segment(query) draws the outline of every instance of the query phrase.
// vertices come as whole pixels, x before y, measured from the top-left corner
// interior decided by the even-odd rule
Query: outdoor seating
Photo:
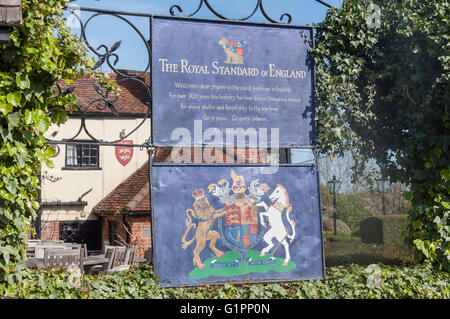
[[[126,252],[124,263],[126,265],[130,265],[130,266],[134,264],[135,262],[136,253],[136,249],[134,248],[128,248]]]
[[[76,265],[83,272],[92,274],[107,273],[128,270],[132,265],[136,263],[139,258],[136,254],[136,249],[132,247],[128,248],[123,246],[116,246],[104,245],[105,254],[88,256],[86,244],[67,243],[50,241],[48,242],[38,242],[34,243],[35,248],[35,252],[34,256],[28,256],[27,267],[32,268],[38,268],[42,266],[45,268],[59,268],[66,269],[71,265]]]
[[[86,244],[67,243],[64,243],[64,245],[66,248],[73,249],[84,249],[84,257],[85,259],[88,255],[87,254],[87,249]]]
[[[26,253],[27,257],[34,257],[35,255],[35,249],[37,244],[41,242],[41,240],[37,239],[28,239],[27,242],[27,249]]]
[[[115,247],[114,249],[114,253],[112,259],[112,263],[110,263],[110,268],[106,270],[108,271],[106,272],[112,272],[120,270],[123,268],[124,264],[126,252],[126,247],[119,246],[121,247]]]
[[[67,248],[65,247],[63,242],[47,241],[45,242],[36,243],[35,247],[34,256],[34,257],[39,258],[44,258],[44,253],[46,249],[63,249]]]
[[[81,273],[85,272],[84,271],[84,250],[82,247],[80,250],[70,249],[44,249],[44,268],[56,268],[67,269],[72,266],[77,267],[76,268],[80,269]]]
[[[91,267],[90,272],[91,274],[106,273],[110,273],[118,271],[123,271],[127,270],[135,263],[136,257],[136,248],[129,248],[121,246],[111,246],[107,245],[104,247],[105,251],[104,259],[105,257],[110,261],[102,266],[98,265]]]
[[[113,246],[105,245],[104,248],[104,252],[105,252],[103,256],[105,259],[108,259],[108,262],[102,265],[95,265],[90,268],[89,271],[90,274],[93,275],[106,272],[110,269],[112,268],[112,263],[113,263],[115,248],[117,247]]]
[[[103,247],[102,251],[104,255],[108,249],[114,249],[115,247],[119,247],[117,246],[107,245],[103,245]]]

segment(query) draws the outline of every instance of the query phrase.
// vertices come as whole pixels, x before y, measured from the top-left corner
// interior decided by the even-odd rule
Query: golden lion
[[[211,241],[209,245],[211,249],[217,257],[223,257],[224,253],[215,247],[216,242],[220,237],[218,232],[210,229],[215,219],[226,214],[226,213],[223,209],[215,210],[204,195],[203,189],[193,191],[192,195],[195,199],[193,205],[194,210],[190,209],[186,209],[186,226],[187,228],[182,238],[182,248],[185,249],[196,240],[196,246],[193,253],[193,265],[198,267],[201,271],[206,267],[202,262],[199,254],[205,247],[207,240]],[[196,228],[195,236],[187,242],[186,237],[192,228]],[[192,219],[190,215],[198,219],[198,225],[192,222]]]

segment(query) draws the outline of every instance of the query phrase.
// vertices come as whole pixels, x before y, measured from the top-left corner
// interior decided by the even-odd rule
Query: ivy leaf
[[[12,104],[14,106],[18,106],[21,100],[21,93],[17,91],[10,93],[6,95],[8,103]]]
[[[31,204],[34,209],[38,210],[39,208],[39,203],[35,201],[31,201]]]
[[[31,124],[33,119],[33,112],[29,111],[31,110],[26,110],[25,113],[25,123],[27,124]]]
[[[16,179],[11,178],[7,183],[5,181],[5,185],[8,191],[12,194],[16,194],[17,188],[17,183]]]
[[[4,254],[6,253],[11,255],[15,255],[16,253],[16,251],[11,246],[7,245],[5,246],[0,246],[0,253]]]
[[[10,131],[10,132],[16,127],[17,127],[20,121],[20,114],[19,112],[15,112],[15,113],[8,114],[7,119],[8,117],[8,131]]]
[[[0,101],[0,112],[1,112],[6,115],[7,114],[13,111],[13,105],[9,103],[7,103]]]
[[[51,124],[49,120],[46,118],[40,118],[36,124],[36,127],[38,131],[42,132],[46,132],[48,128],[49,128]]]
[[[27,75],[21,75],[16,78],[16,83],[19,88],[23,90],[30,87],[30,82]]]

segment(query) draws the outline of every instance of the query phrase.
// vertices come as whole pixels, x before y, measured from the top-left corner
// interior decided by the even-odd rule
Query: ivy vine
[[[78,37],[71,34],[62,16],[65,0],[22,0],[23,25],[11,29],[9,43],[0,44],[0,216],[0,282],[14,283],[21,280],[25,269],[24,261],[26,254],[26,241],[30,228],[30,221],[36,217],[35,210],[39,208],[38,198],[38,178],[43,164],[52,167],[50,158],[54,153],[53,148],[46,144],[43,135],[51,124],[63,124],[76,101],[75,95],[63,91],[61,95],[56,84],[63,79],[69,84],[84,73],[92,63],[87,57],[85,47]]]
[[[429,259],[439,268],[449,270],[450,260],[450,145],[449,122],[450,16],[450,4],[449,0],[421,1],[377,0],[371,1],[345,0],[341,9],[330,9],[316,35],[316,45],[312,52],[317,68],[317,79],[316,94],[317,110],[316,119],[319,125],[318,144],[324,151],[333,154],[342,154],[346,150],[351,150],[357,162],[356,172],[363,168],[368,159],[375,158],[380,166],[383,175],[410,185],[410,191],[404,195],[412,201],[409,228],[409,240],[417,247],[417,260]],[[379,9],[379,23],[374,23],[374,7]]]

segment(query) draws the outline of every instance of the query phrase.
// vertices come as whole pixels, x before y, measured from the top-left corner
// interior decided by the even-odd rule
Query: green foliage
[[[335,236],[333,231],[325,231],[324,234],[326,241],[337,242],[359,242],[362,240],[358,237],[352,236],[349,234],[341,233],[337,233]]]
[[[360,231],[360,235],[363,242],[382,243],[387,244],[404,245],[408,221],[407,215],[398,215],[390,214],[388,215],[382,215],[369,217],[361,222]]]
[[[364,219],[371,215],[371,214],[364,199],[364,193],[350,193],[348,194],[336,194],[336,199],[337,219],[341,220],[347,224],[353,231],[359,228],[359,223]],[[327,188],[322,186],[321,188],[322,202],[327,204],[333,203],[333,195],[330,194]],[[333,216],[332,212],[331,214],[326,215]]]
[[[71,35],[62,18],[62,9],[67,1],[61,0],[22,0],[23,26],[11,29],[9,44],[0,44],[0,193],[0,283],[8,282],[11,286],[15,281],[20,281],[24,274],[24,261],[26,250],[26,238],[29,231],[29,223],[39,205],[37,201],[38,193],[38,177],[42,164],[52,167],[50,160],[54,150],[46,144],[43,135],[52,123],[60,125],[67,119],[67,112],[76,101],[73,94],[60,94],[55,84],[63,78],[68,83],[84,73],[82,67],[89,65],[83,45],[77,37]]]
[[[357,171],[363,168],[366,159],[375,158],[385,176],[390,176],[392,182],[399,181],[410,186],[411,191],[406,195],[412,204],[410,215],[409,234],[410,242],[414,242],[419,252],[418,260],[428,259],[434,262],[437,267],[450,270],[450,149],[450,125],[448,109],[450,92],[450,35],[450,0],[424,1],[420,0],[400,1],[392,0],[372,1],[348,0],[343,3],[342,9],[330,9],[322,24],[324,28],[316,33],[316,47],[312,50],[317,70],[316,100],[317,104],[318,137],[317,142],[323,150],[332,154],[343,154],[345,150],[351,150],[357,161]],[[381,25],[377,28],[367,23],[373,13],[366,8],[372,2],[381,7]]]
[[[405,238],[408,222],[408,215],[396,215],[390,214],[392,215],[376,216],[382,220],[383,226],[383,239],[384,243],[397,243],[400,245],[404,244]]]
[[[186,288],[178,288],[162,289],[157,283],[157,279],[151,266],[143,265],[129,271],[103,275],[97,277],[86,275],[81,277],[79,287],[74,289],[69,273],[58,271],[47,272],[39,271],[30,271],[19,284],[7,287],[0,285],[0,297],[25,298],[75,298],[79,299],[106,298],[112,299],[171,298],[185,298],[189,299],[204,298],[237,299],[272,298],[417,298],[450,298],[450,279],[448,273],[435,271],[429,266],[409,268],[390,267],[378,264],[380,281],[378,286],[367,285],[374,273],[365,267],[357,266],[328,268],[325,281],[317,280],[296,282],[283,284],[265,284],[209,286]]]

